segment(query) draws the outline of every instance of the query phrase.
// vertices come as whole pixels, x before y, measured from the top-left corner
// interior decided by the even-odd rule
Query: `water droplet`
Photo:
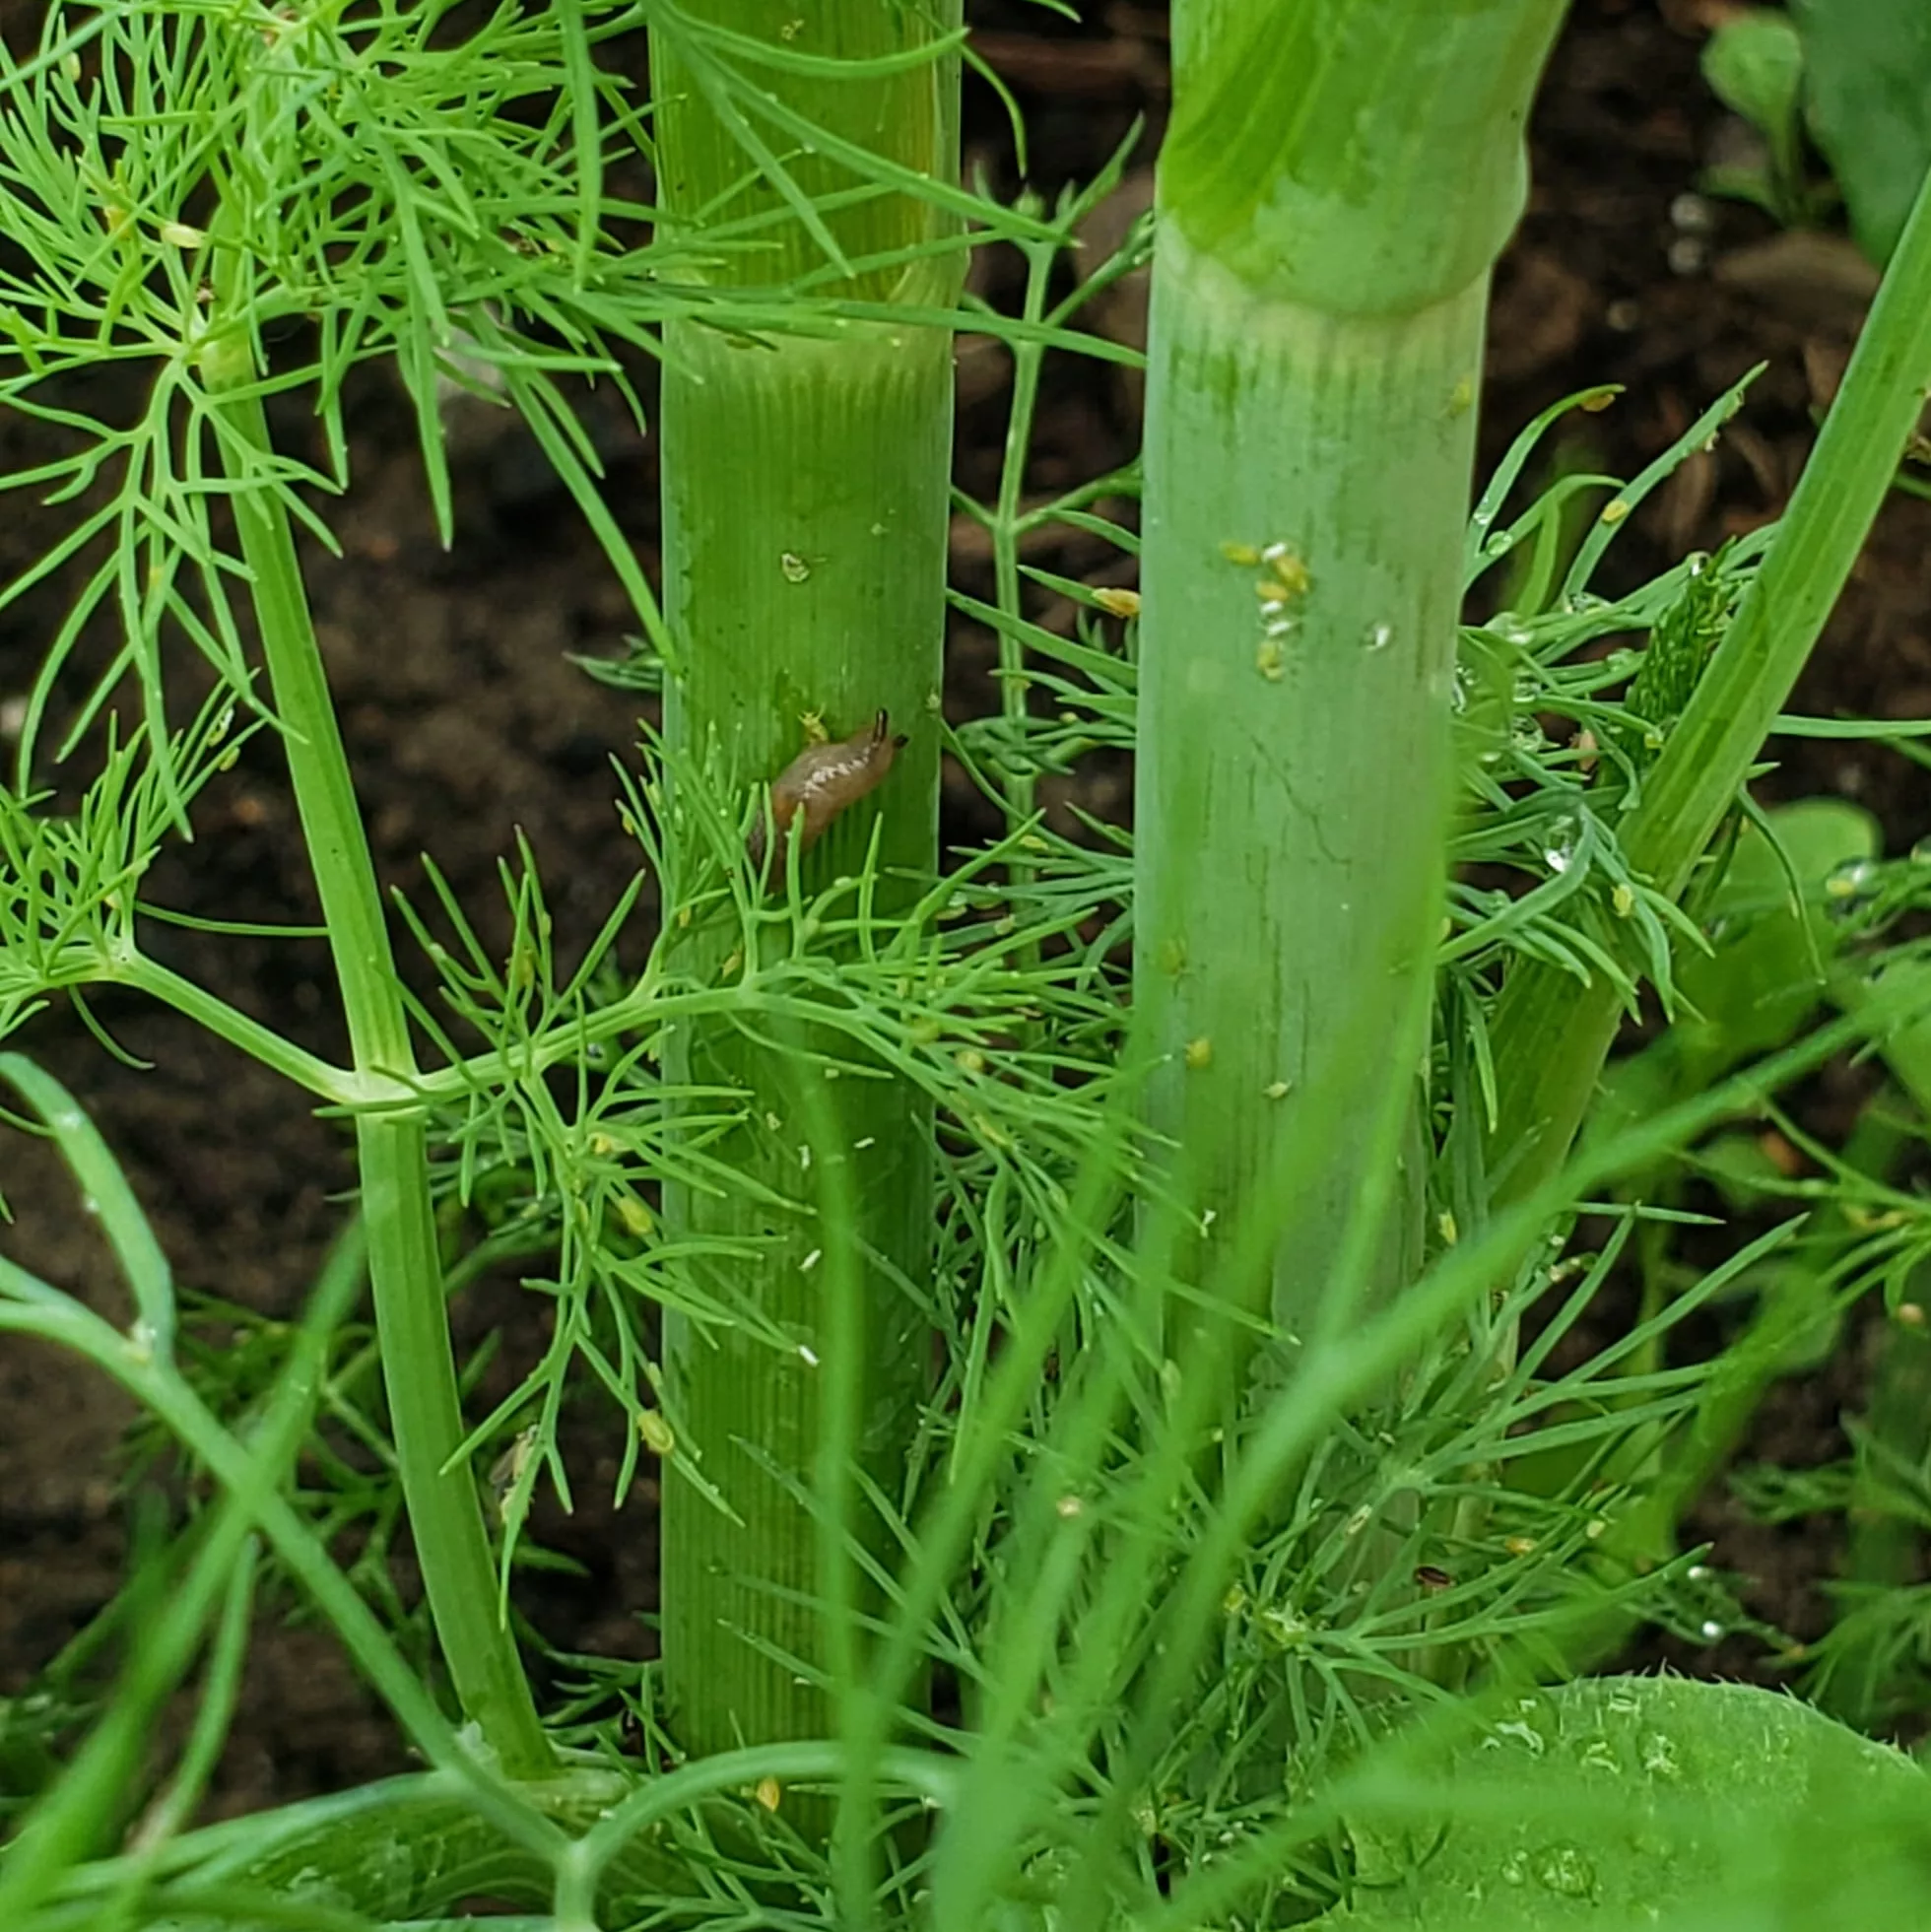
[[[1485,548],[1486,554],[1492,557],[1502,556],[1512,549],[1515,540],[1508,532],[1498,532],[1490,538]]]
[[[1699,1626],[1699,1632],[1704,1639],[1712,1642],[1717,1640],[1725,1633],[1722,1625],[1714,1620],[1706,1619]]]
[[[1868,894],[1874,890],[1878,880],[1878,869],[1869,859],[1859,859],[1839,865],[1827,878],[1825,888],[1828,897],[1837,901],[1847,901]]]
[[[780,555],[780,569],[786,580],[795,584],[805,582],[811,576],[811,566],[803,557],[787,551]]]
[[[1553,823],[1549,830],[1543,855],[1545,862],[1553,873],[1560,875],[1566,872],[1573,860],[1575,849],[1576,829],[1572,820],[1562,818]]]

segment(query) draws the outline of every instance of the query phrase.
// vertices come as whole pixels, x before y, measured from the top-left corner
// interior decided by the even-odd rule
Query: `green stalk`
[[[1243,1216],[1272,1216],[1275,1257],[1236,1312],[1307,1339],[1341,1324],[1358,1292],[1386,1293],[1412,1274],[1420,1250],[1423,1174],[1416,1115],[1384,1217],[1364,1232],[1357,1206],[1388,1182],[1373,1127],[1392,1083],[1414,1087],[1425,1044],[1414,978],[1428,972],[1440,910],[1449,794],[1449,708],[1489,272],[1524,201],[1522,121],[1563,10],[1559,0],[1180,0],[1174,9],[1175,117],[1161,164],[1148,393],[1138,794],[1136,995],[1163,1059],[1150,1099],[1152,1124],[1179,1147],[1178,1181],[1195,1230],[1176,1265],[1182,1282],[1211,1282]],[[1263,1183],[1284,1134],[1306,1131],[1310,1108],[1328,1154],[1321,1173],[1290,1203],[1270,1201]],[[1250,1325],[1234,1351],[1231,1403],[1264,1346]],[[1175,1300],[1182,1360],[1208,1303]]]
[[[421,1114],[359,1115],[357,1153],[370,1281],[391,1422],[415,1547],[436,1631],[458,1699],[509,1776],[538,1776],[555,1765],[511,1637],[497,1617],[498,1585],[475,1482],[467,1460],[456,1456],[464,1434],[429,1179],[427,1130]],[[224,428],[221,452],[233,483],[232,501],[295,794],[335,964],[356,1073],[411,1081],[416,1062],[372,863],[310,618],[286,506],[266,479],[273,458],[267,424],[245,361],[214,353],[205,359]]]
[[[678,1029],[665,1058],[671,1078],[741,1093],[742,1122],[706,1150],[744,1183],[727,1192],[666,1187],[667,1233],[692,1245],[704,1288],[793,1338],[792,1348],[667,1314],[664,1347],[670,1393],[722,1508],[671,1470],[662,1509],[664,1672],[680,1739],[699,1753],[835,1729],[822,1682],[839,1649],[823,1632],[827,1607],[852,1603],[845,1578],[822,1575],[809,1494],[823,1434],[843,1433],[862,1472],[899,1501],[931,1344],[913,1298],[929,1283],[933,1225],[930,1109],[895,1081],[843,1077],[801,1100],[798,1080],[824,1081],[810,1054],[849,1051],[817,1034],[771,1040],[709,1020]],[[686,323],[668,334],[662,401],[664,605],[683,662],[666,700],[667,737],[682,768],[707,767],[742,802],[804,748],[810,718],[836,739],[861,731],[881,708],[909,739],[881,788],[845,811],[798,864],[805,898],[860,869],[875,836],[881,875],[871,916],[888,921],[934,867],[952,394],[951,338],[931,327],[866,319],[751,345]],[[958,63],[950,56],[841,79],[766,63],[719,66],[729,46],[705,40],[691,12],[652,23],[660,182],[679,233],[697,245],[707,207],[733,218],[766,214],[757,252],[715,250],[711,285],[770,284],[870,258],[871,265],[819,291],[904,306],[950,306],[959,285],[959,256],[935,248],[952,225],[926,200],[895,191],[823,211],[799,198],[852,187],[858,177],[834,156],[842,142],[941,183],[956,174]],[[708,0],[702,18],[785,54],[868,60],[928,47],[958,16],[842,0],[804,13],[789,0]],[[859,1358],[827,1366],[826,1252],[812,1162],[848,1156],[864,1307],[850,1329]],[[680,956],[685,970],[709,978],[744,942],[738,920],[696,921]],[[861,1510],[846,1529],[882,1558],[892,1548],[883,1525]],[[782,153],[751,187],[745,130]],[[772,918],[758,943],[789,945],[791,921]],[[783,906],[789,882],[777,879],[765,906]],[[829,134],[790,134],[800,116]],[[855,1398],[830,1404],[828,1380]]]
[[[191,1561],[182,1556],[165,1606],[131,1648],[106,1710],[54,1786],[36,1802],[0,1874],[0,1923],[21,1924],[121,1813],[164,1705],[186,1676],[224,1595],[249,1604],[256,1551],[250,1532],[252,1497],[237,1491],[219,1503]],[[250,1448],[257,1495],[275,1491],[295,1461],[313,1415],[327,1342],[352,1305],[360,1283],[360,1248],[352,1232],[328,1267]],[[233,1677],[212,1688],[217,1705],[233,1690]]]
[[[1045,348],[1039,341],[1019,341],[1012,344],[1013,375],[1007,431],[992,536],[997,608],[1018,617],[1023,611],[1019,541],[1027,461]],[[1001,714],[1017,732],[1030,711],[1025,649],[1019,639],[1002,628],[998,634]],[[1060,252],[1055,244],[1021,244],[1027,264],[1027,285],[1022,313],[1029,322],[1039,319],[1046,308],[1051,273]],[[1012,821],[1030,819],[1036,806],[1036,776],[1029,770],[1007,773],[1003,787]]]
[[[1773,545],[1644,785],[1643,797],[1621,832],[1631,869],[1680,897],[1775,723],[1865,541],[1931,386],[1931,183],[1927,177]],[[1525,961],[1510,974],[1492,1026],[1500,1112],[1491,1136],[1491,1168],[1502,1198],[1520,1199],[1565,1161],[1615,1036],[1622,1012],[1615,989],[1600,976],[1587,984],[1547,965]]]

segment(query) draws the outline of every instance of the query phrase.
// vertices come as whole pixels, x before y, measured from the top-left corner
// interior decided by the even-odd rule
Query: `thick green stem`
[[[1621,837],[1631,867],[1671,895],[1681,895],[1781,711],[1861,549],[1931,385],[1931,178],[1927,178],[1774,543],[1650,775]],[[1547,965],[1524,960],[1510,975],[1492,1027],[1500,1115],[1490,1142],[1500,1197],[1519,1200],[1563,1165],[1622,1018],[1617,990],[1600,975],[1587,983]]]
[[[667,1187],[667,1232],[692,1247],[699,1285],[789,1344],[667,1316],[664,1357],[674,1403],[722,1509],[671,1470],[662,1515],[665,1675],[681,1739],[696,1751],[830,1733],[835,1720],[817,1682],[849,1653],[827,1639],[826,1610],[847,1596],[847,1578],[823,1574],[810,1492],[827,1431],[845,1437],[857,1469],[899,1503],[930,1346],[921,1310],[934,1235],[930,1110],[896,1081],[826,1075],[813,1056],[851,1057],[829,1034],[749,1033],[712,1020],[677,1029],[666,1060],[671,1077],[743,1094],[742,1123],[706,1150],[743,1183],[721,1191]],[[926,327],[870,322],[752,346],[688,325],[671,332],[660,414],[664,484],[664,603],[685,666],[667,697],[667,735],[684,767],[703,766],[745,801],[801,751],[814,724],[842,739],[884,711],[907,740],[882,786],[844,811],[798,863],[806,898],[861,866],[875,835],[882,876],[872,904],[887,919],[934,865],[953,377],[949,337]],[[957,64],[945,59],[887,76],[836,81],[758,69],[759,97],[935,179],[955,172]],[[703,91],[706,54],[685,34],[653,37],[665,198],[688,220],[742,181],[749,165]],[[713,1],[704,14],[775,45],[850,57],[899,53],[945,29],[944,19],[858,0],[806,12],[763,0]],[[814,1161],[848,1159],[862,1271],[857,1360],[828,1364],[827,1273]],[[930,243],[948,227],[927,203],[891,193],[813,217],[848,260]],[[714,279],[765,282],[825,265],[824,234],[795,217],[764,229],[765,253],[718,256]],[[951,301],[960,264],[932,259],[866,271],[843,290],[927,306]],[[683,969],[711,976],[744,938],[735,918],[695,924],[679,954]],[[802,153],[784,164],[810,192],[852,185],[825,154]],[[891,1550],[887,1527],[860,1503],[846,1530],[881,1557]],[[786,205],[768,179],[727,206],[733,216]],[[767,922],[762,943],[789,944],[789,920]],[[828,1403],[832,1366],[850,1408]],[[776,877],[766,908],[785,900]]]
[[[882,864],[928,872],[935,858],[940,651],[951,364],[941,337],[909,330],[896,348],[870,329],[847,344],[789,343],[739,370],[740,352],[695,340],[678,348],[717,380],[667,379],[661,414],[666,484],[666,609],[691,667],[669,707],[670,741],[688,755],[722,749],[721,767],[744,779],[775,773],[799,748],[806,715],[843,736],[884,708],[910,737],[878,795],[847,811],[802,860],[807,891],[860,865],[876,819]],[[808,1051],[840,1051],[831,1039],[754,1037],[715,1023],[682,1030],[668,1061],[674,1079],[744,1092],[745,1122],[712,1151],[750,1185],[724,1194],[674,1188],[664,1206],[675,1239],[735,1243],[758,1257],[698,1263],[713,1296],[746,1301],[797,1342],[789,1355],[738,1328],[705,1335],[675,1313],[666,1319],[665,1353],[675,1400],[735,1521],[690,1485],[671,1480],[663,1493],[664,1657],[682,1738],[698,1750],[829,1731],[823,1695],[746,1641],[753,1635],[801,1660],[822,1661],[815,1531],[810,1512],[786,1485],[809,1475],[823,1427],[824,1332],[815,1260],[823,1251],[808,1123],[792,1088]],[[899,1083],[851,1078],[834,1084],[837,1140],[857,1158],[862,1246],[871,1256],[859,1429],[868,1473],[897,1499],[930,1344],[903,1283],[924,1286],[933,1236],[929,1111]],[[689,949],[694,965],[714,957],[719,940],[699,931]],[[701,456],[709,448],[731,452],[727,475]],[[887,881],[877,899],[884,915],[901,896]]]
[[[454,1455],[465,1435],[444,1305],[423,1119],[393,1114],[357,1119],[357,1145],[369,1272],[393,1432],[415,1547],[439,1640],[461,1704],[511,1776],[540,1775],[554,1764],[510,1636],[498,1621],[495,1567],[470,1465]],[[256,615],[298,807],[329,936],[356,1070],[360,1075],[410,1078],[414,1054],[373,867],[310,618],[287,509],[266,480],[271,444],[259,397],[244,392],[221,402],[237,535],[251,576]]]
[[[1414,1021],[1439,916],[1449,793],[1449,708],[1488,273],[1522,205],[1522,118],[1562,7],[1554,0],[1299,0],[1288,6],[1201,0],[1175,7],[1175,120],[1162,164],[1149,376],[1137,850],[1136,994],[1162,1055],[1151,1121],[1179,1147],[1178,1177],[1197,1231],[1178,1266],[1183,1281],[1211,1283],[1232,1229],[1259,1213],[1278,1231],[1272,1267],[1246,1296],[1245,1312],[1301,1336],[1342,1319],[1355,1294],[1398,1287],[1419,1253],[1423,1173],[1416,1123],[1404,1137],[1387,1214],[1364,1242],[1360,1205],[1387,1186],[1392,1152],[1374,1129],[1392,1083],[1415,1087],[1425,1041]],[[1284,1134],[1303,1133],[1319,1120],[1291,1201],[1265,1198]],[[1353,1241],[1369,1260],[1341,1295],[1336,1274]],[[1235,1349],[1239,1376],[1259,1345]]]

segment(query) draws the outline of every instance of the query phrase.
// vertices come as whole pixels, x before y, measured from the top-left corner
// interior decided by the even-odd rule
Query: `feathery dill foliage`
[[[1367,1925],[1423,1876],[1453,1782],[1368,1746],[1457,1750],[1477,1687],[1508,1691],[1603,1657],[1638,1618],[1738,1624],[1720,1581],[1677,1552],[1679,1512],[1800,1341],[1873,1292],[1900,1301],[1926,1247],[1926,1217],[1890,1174],[1815,1149],[1824,1180],[1751,1180],[1776,1213],[1719,1265],[1691,1265],[1670,1246],[1704,1221],[1670,1192],[1677,1154],[1869,1034],[1928,1099],[1920,944],[1894,942],[1928,899],[1925,867],[1859,857],[1840,824],[1808,842],[1739,795],[1830,596],[1772,603],[1793,544],[1821,581],[1849,567],[1855,517],[1764,530],[1615,598],[1597,594],[1610,544],[1644,498],[1740,406],[1742,384],[1638,476],[1525,489],[1547,411],[1399,587],[1371,463],[1346,516],[1295,508],[1304,478],[1262,466],[1253,526],[1175,546],[1175,453],[1195,434],[1185,357],[1225,353],[1235,310],[1332,374],[1394,362],[1430,388],[1430,463],[1448,472],[1477,274],[1507,230],[1511,143],[1486,142],[1481,204],[1365,336],[1345,253],[1284,291],[1271,284],[1253,148],[1263,115],[1223,156],[1197,116],[1153,226],[1065,295],[1073,237],[1123,168],[1012,208],[926,165],[960,35],[909,9],[836,72],[788,14],[579,3],[530,14],[111,5],[50,15],[38,47],[0,66],[0,403],[37,422],[58,453],[3,481],[70,513],[41,559],[0,591],[0,614],[57,586],[72,593],[30,689],[0,823],[0,1034],[51,1000],[129,988],[172,1005],[353,1125],[361,1211],[293,1335],[178,1291],[130,1191],[72,1097],[15,1052],[0,1067],[100,1214],[138,1320],[124,1332],[1,1260],[0,1324],[81,1352],[144,1408],[141,1453],[173,1441],[222,1491],[129,1590],[166,1598],[65,1770],[48,1769],[0,1867],[0,1921],[246,1923],[250,1911],[325,1905],[334,1924],[409,1919],[484,1895],[544,1907],[562,1924]],[[618,774],[641,869],[573,965],[562,961],[530,855],[504,861],[510,940],[500,959],[433,869],[426,900],[395,908],[440,996],[406,990],[385,921],[308,620],[296,530],[351,486],[344,385],[381,360],[399,372],[420,430],[426,487],[445,534],[452,513],[437,388],[475,371],[532,426],[636,604],[644,638],[613,683],[663,684],[670,717]],[[1234,1012],[1212,946],[1182,958],[1155,950],[1172,989],[1135,1007],[1134,929],[1150,839],[1171,864],[1174,829],[1144,787],[1135,834],[1040,809],[1040,778],[1148,744],[1167,773],[1232,747],[1280,694],[1349,696],[1349,670],[1391,643],[1376,613],[1440,613],[1438,715],[1409,721],[1444,775],[1441,822],[1388,873],[1432,911],[1394,1033],[1378,983],[1351,1033],[1345,982],[1315,988],[1340,1017],[1302,1091],[1237,1033],[1174,1036],[1185,1002]],[[553,1657],[566,1685],[543,1721],[508,1637],[541,1483],[569,1490],[563,1403],[590,1383],[622,1416],[621,1498],[651,1456],[684,1507],[732,1519],[747,1458],[803,1537],[801,1581],[771,1572],[702,1656],[798,1682],[832,1736],[700,1737],[659,1675]],[[1001,334],[1013,357],[1005,467],[993,500],[960,502],[993,559],[989,599],[907,566],[893,594],[914,640],[838,602],[851,534],[783,537],[812,503],[738,504],[748,559],[706,547],[733,462],[799,435],[782,394],[856,368],[848,413],[863,418],[884,349],[970,326]],[[275,737],[289,765],[326,913],[352,1051],[343,1065],[305,1050],[153,957],[166,909],[142,896],[245,733]],[[319,1608],[432,1767],[421,1775],[202,1831],[188,1828],[220,1748],[265,1548]],[[1033,501],[1025,489],[1048,355],[1119,354],[1081,333],[1081,309],[1156,260],[1159,459]],[[643,423],[626,357],[669,355],[687,433],[738,367],[743,439],[673,485],[692,547],[668,562],[662,613],[601,494],[570,398],[578,379],[613,383]],[[747,852],[768,778],[826,698],[859,706],[873,661],[911,736],[905,766],[832,840],[774,880]],[[1931,222],[1920,209],[1848,382],[1821,485],[1874,505],[1929,371]],[[1511,1071],[1581,1000],[1674,1016],[1656,1084],[1569,1158]],[[465,1414],[443,1303],[487,1269],[513,1262],[550,1305],[552,1342],[487,1415]],[[828,1391],[809,1431],[746,1441],[665,1368],[659,1329]],[[1237,8],[1180,11],[1179,79],[1213,89],[1287,86],[1316,7],[1242,23]],[[883,1454],[864,1440],[865,1369],[881,1283],[940,1365]],[[863,1103],[886,1096],[931,1181],[916,1252],[872,1238]],[[953,726],[919,685],[941,596],[997,640],[998,714]],[[94,1857],[142,1785],[148,1725],[202,1651],[203,1719],[127,1849]],[[704,168],[645,198],[661,131],[605,43],[646,23],[677,81],[671,118]],[[1232,1067],[1267,1126],[1238,1141],[1238,1185],[1203,1170],[1194,1075]],[[1147,646],[1132,605],[1024,558],[1067,538],[1139,556],[1148,504]],[[1187,687],[1159,633],[1198,568],[1229,685]],[[936,864],[930,833],[941,749],[969,774],[997,834]],[[460,1738],[381,1560],[406,1504]],[[1909,1620],[1861,1627],[1832,1655],[1860,1709],[1894,1694]],[[995,316],[957,292],[965,238],[1021,252],[1020,312]],[[1527,90],[1556,10],[1476,0]],[[1726,1297],[1757,1299],[1736,1346],[1685,1360],[1676,1333]],[[1310,871],[1296,916],[1352,958],[1352,906]],[[127,421],[89,412],[85,378],[139,362],[149,385]],[[275,442],[264,405],[300,396],[320,423],[321,460]],[[1578,1836],[1564,1785],[1505,1792],[1510,1818]],[[1522,1706],[1498,1734],[1559,1743],[1587,1700]],[[1428,7],[1384,0],[1417,59],[1454,60]],[[1361,213],[1341,169],[1302,214],[1332,242]],[[1359,383],[1343,400],[1369,432],[1421,405]],[[639,966],[622,946],[649,882],[663,928]],[[796,592],[797,632],[769,646],[755,614]],[[1573,1895],[1578,1865],[1533,1846],[1539,1886]],[[1480,625],[1453,626],[1456,599],[1508,571]],[[861,90],[896,101],[893,141],[869,143]],[[1363,1145],[1400,1151],[1401,1185],[1351,1166]],[[1737,638],[1773,633],[1775,666],[1753,681]],[[93,762],[64,814],[50,811],[52,772]],[[1804,997],[1734,993],[1739,961]],[[1641,1302],[1612,1330],[1603,1303],[1634,1275]],[[789,1302],[766,1292],[775,1267],[806,1280]]]

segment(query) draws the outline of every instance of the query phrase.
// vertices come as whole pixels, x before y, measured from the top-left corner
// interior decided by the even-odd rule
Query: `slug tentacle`
[[[899,749],[907,742],[906,734],[891,734],[888,711],[880,709],[869,727],[843,740],[810,746],[796,757],[771,783],[769,802],[769,851],[766,863],[766,821],[762,814],[752,826],[747,848],[755,868],[761,866],[766,891],[784,875],[788,839],[795,833],[800,854],[809,849],[838,813],[879,786],[889,771]]]

